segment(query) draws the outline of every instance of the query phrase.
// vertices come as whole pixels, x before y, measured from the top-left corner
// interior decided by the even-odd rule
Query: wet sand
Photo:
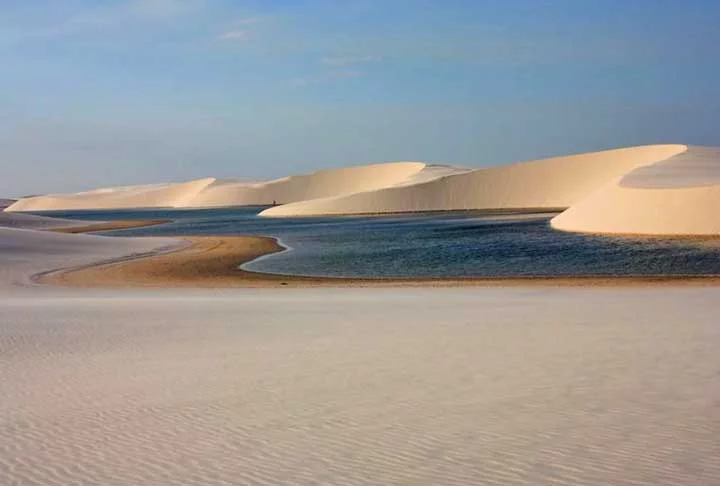
[[[166,223],[170,220],[146,220],[132,221],[134,220],[120,221],[114,221],[100,222],[88,225],[59,228],[55,228],[50,231],[73,234],[86,233],[90,233],[117,230],[138,228],[152,226]]]

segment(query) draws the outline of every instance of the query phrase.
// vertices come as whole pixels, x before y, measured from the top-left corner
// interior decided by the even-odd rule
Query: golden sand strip
[[[291,287],[448,287],[471,286],[601,286],[605,287],[659,285],[718,285],[720,278],[711,276],[611,277],[573,277],[551,278],[543,277],[497,278],[343,278],[282,275],[261,273],[243,270],[237,267],[261,256],[282,251],[282,247],[273,238],[252,236],[196,236],[183,238],[188,244],[164,253],[130,258],[83,268],[59,271],[39,276],[37,280],[42,283],[81,287],[157,287],[224,288],[238,287],[253,288]]]
[[[130,220],[117,220],[119,221],[98,222],[98,223],[81,226],[62,228],[56,228],[49,230],[54,232],[75,234],[80,233],[87,233],[136,228],[144,227],[162,224],[170,222],[169,220],[140,220],[136,221]]]

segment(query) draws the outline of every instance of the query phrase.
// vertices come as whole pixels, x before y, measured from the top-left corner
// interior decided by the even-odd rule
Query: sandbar
[[[94,223],[81,226],[77,226],[57,228],[53,228],[51,231],[62,233],[78,234],[79,233],[90,233],[117,230],[139,228],[163,224],[169,222],[169,220],[118,220],[116,221],[110,221]]]

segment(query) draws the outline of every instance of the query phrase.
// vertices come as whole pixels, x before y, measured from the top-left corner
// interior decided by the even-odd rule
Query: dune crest
[[[403,182],[427,170],[427,165],[420,162],[393,162],[319,171],[304,175],[291,176],[269,181],[253,183],[217,180],[189,199],[186,203],[186,207],[217,207],[228,206],[284,204],[305,200],[350,194],[363,191],[374,190]]]
[[[667,144],[642,146],[551,158],[487,168],[473,169],[417,162],[398,162],[325,170],[267,181],[255,181],[208,178],[187,182],[97,189],[73,194],[53,194],[22,199],[12,204],[6,211],[30,211],[80,209],[177,208],[199,208],[259,205],[274,205],[259,214],[265,217],[291,217],[485,209],[552,209],[565,211],[551,221],[558,230],[598,233],[688,235],[720,235],[720,221],[712,215],[720,200],[720,149]]]
[[[595,189],[639,166],[663,160],[685,151],[687,147],[683,145],[653,145],[558,157],[497,167],[477,169],[458,173],[446,173],[411,184],[383,188],[342,197],[334,197],[300,202],[268,209],[260,215],[277,217],[346,214],[482,209],[556,208],[567,208]]]
[[[720,235],[720,220],[717,216],[717,211],[720,206],[720,148],[689,147],[687,151],[665,160],[638,168],[608,183],[550,221],[554,228],[565,231],[616,234],[677,235]]]
[[[6,211],[33,211],[56,210],[89,209],[151,208],[156,207],[183,207],[190,198],[213,182],[215,178],[205,178],[183,183],[156,184],[99,189],[71,194],[52,194],[21,199],[7,208]]]
[[[85,209],[158,208],[192,208],[255,205],[269,205],[275,203],[286,203],[373,190],[401,183],[414,176],[421,180],[424,174],[435,172],[422,162],[396,162],[318,171],[310,174],[286,177],[274,180],[254,182],[208,178],[182,183],[153,184],[99,189],[70,194],[54,194],[25,198],[9,206],[6,211],[29,211]],[[465,170],[446,168],[444,172]]]

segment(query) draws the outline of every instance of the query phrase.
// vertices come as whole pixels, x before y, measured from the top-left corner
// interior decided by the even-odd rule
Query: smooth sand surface
[[[60,289],[46,294],[31,289],[16,295],[0,295],[0,484],[207,485],[254,484],[441,485],[714,485],[720,477],[720,372],[718,311],[720,289],[483,289],[317,289],[208,291],[156,290],[99,292]]]
[[[56,210],[91,209],[146,208],[159,207],[184,207],[189,199],[213,182],[215,178],[207,178],[183,183],[156,184],[110,188],[106,188],[71,194],[51,194],[21,199],[7,208],[6,211],[33,211]]]
[[[695,286],[718,285],[720,281],[719,277],[705,276],[616,277],[502,278],[350,278],[318,277],[269,274],[242,270],[238,267],[259,257],[284,250],[273,238],[250,236],[204,236],[183,238],[189,245],[179,245],[168,251],[158,254],[118,259],[101,265],[86,265],[78,269],[47,273],[37,280],[42,283],[65,286],[92,288],[160,287],[217,288],[243,287],[250,288],[309,287],[449,287],[472,286],[606,286],[691,285]]]
[[[209,178],[183,183],[143,185],[101,189],[73,194],[54,194],[22,199],[9,207],[7,211],[32,211],[66,209],[97,209],[161,207],[172,208],[188,208],[257,205],[279,204],[338,195],[343,195],[440,177],[448,174],[461,173],[468,170],[446,166],[431,166],[418,162],[395,162],[337,169],[324,170],[305,175],[292,176],[270,181],[255,182],[224,180]]]
[[[664,161],[638,168],[600,188],[552,220],[551,225],[558,230],[614,234],[683,235],[720,235],[720,219],[717,214],[720,209],[720,148],[690,147],[688,151]]]
[[[451,174],[417,183],[362,192],[346,196],[312,200],[270,208],[260,214],[264,216],[280,217],[322,215],[475,209],[540,208],[567,208],[601,186],[639,166],[663,160],[688,149],[683,145],[653,145],[567,156],[480,169],[457,174]]]
[[[186,204],[190,207],[208,207],[227,206],[283,204],[306,200],[364,192],[395,185],[436,178],[448,174],[461,173],[467,170],[448,166],[433,166],[418,162],[396,162],[318,171],[307,175],[291,176],[276,180],[251,184],[218,180],[199,193]]]

